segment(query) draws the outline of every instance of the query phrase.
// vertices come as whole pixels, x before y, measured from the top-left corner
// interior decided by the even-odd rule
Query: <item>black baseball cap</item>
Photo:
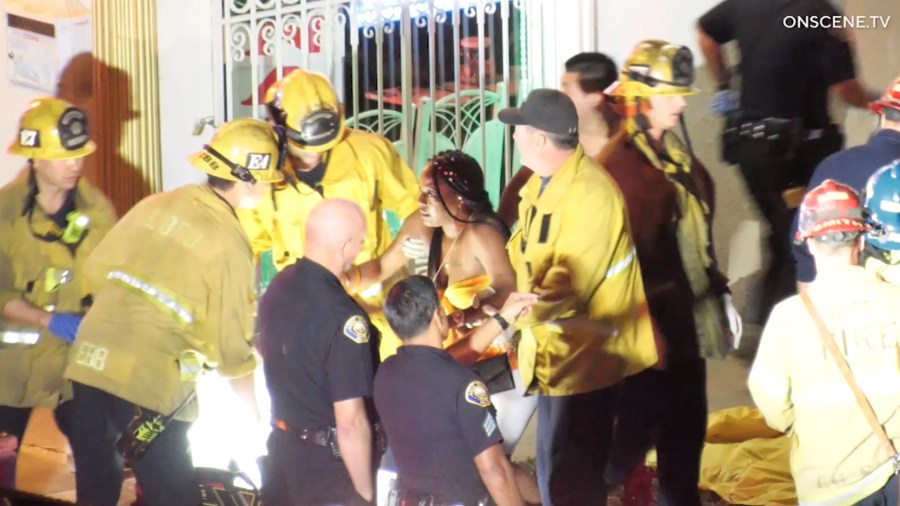
[[[534,89],[519,108],[507,108],[500,111],[498,116],[501,122],[511,125],[526,125],[545,132],[560,135],[578,135],[578,117],[576,109],[570,98],[560,91],[553,89]]]

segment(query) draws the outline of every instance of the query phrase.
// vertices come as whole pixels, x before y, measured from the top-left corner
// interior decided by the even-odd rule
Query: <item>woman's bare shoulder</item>
[[[505,233],[501,229],[499,223],[493,223],[487,222],[485,223],[473,223],[468,225],[467,242],[474,246],[479,246],[483,248],[487,248],[499,246],[504,249],[507,238]]]

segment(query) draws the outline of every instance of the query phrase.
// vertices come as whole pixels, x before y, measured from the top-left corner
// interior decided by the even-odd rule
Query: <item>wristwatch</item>
[[[496,320],[500,326],[502,330],[506,330],[510,327],[510,323],[503,317],[501,316],[499,312],[492,315],[492,318]]]

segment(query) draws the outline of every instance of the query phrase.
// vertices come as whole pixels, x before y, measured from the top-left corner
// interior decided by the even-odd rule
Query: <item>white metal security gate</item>
[[[229,118],[265,115],[261,105],[267,88],[296,66],[328,75],[340,97],[350,126],[378,132],[390,139],[413,168],[418,172],[433,153],[450,148],[463,149],[483,163],[490,195],[496,203],[503,180],[509,177],[515,164],[508,131],[494,118],[501,107],[518,104],[530,88],[546,84],[542,67],[547,64],[545,40],[555,45],[555,32],[548,34],[545,20],[557,10],[558,2],[578,3],[577,12],[590,17],[595,1],[587,0],[215,0],[214,17],[219,29],[214,30],[214,69],[222,69],[216,88],[217,124]]]

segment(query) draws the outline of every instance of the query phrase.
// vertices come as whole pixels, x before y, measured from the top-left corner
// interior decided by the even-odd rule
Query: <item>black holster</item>
[[[336,431],[336,427],[330,427],[326,429],[315,430],[307,429],[302,429],[291,426],[282,421],[276,422],[276,428],[294,435],[303,442],[310,445],[328,448],[335,459],[341,460],[341,451],[339,445]],[[387,447],[387,438],[380,424],[376,422],[372,425],[373,437],[373,445],[372,449],[373,457],[373,461],[379,462]]]

